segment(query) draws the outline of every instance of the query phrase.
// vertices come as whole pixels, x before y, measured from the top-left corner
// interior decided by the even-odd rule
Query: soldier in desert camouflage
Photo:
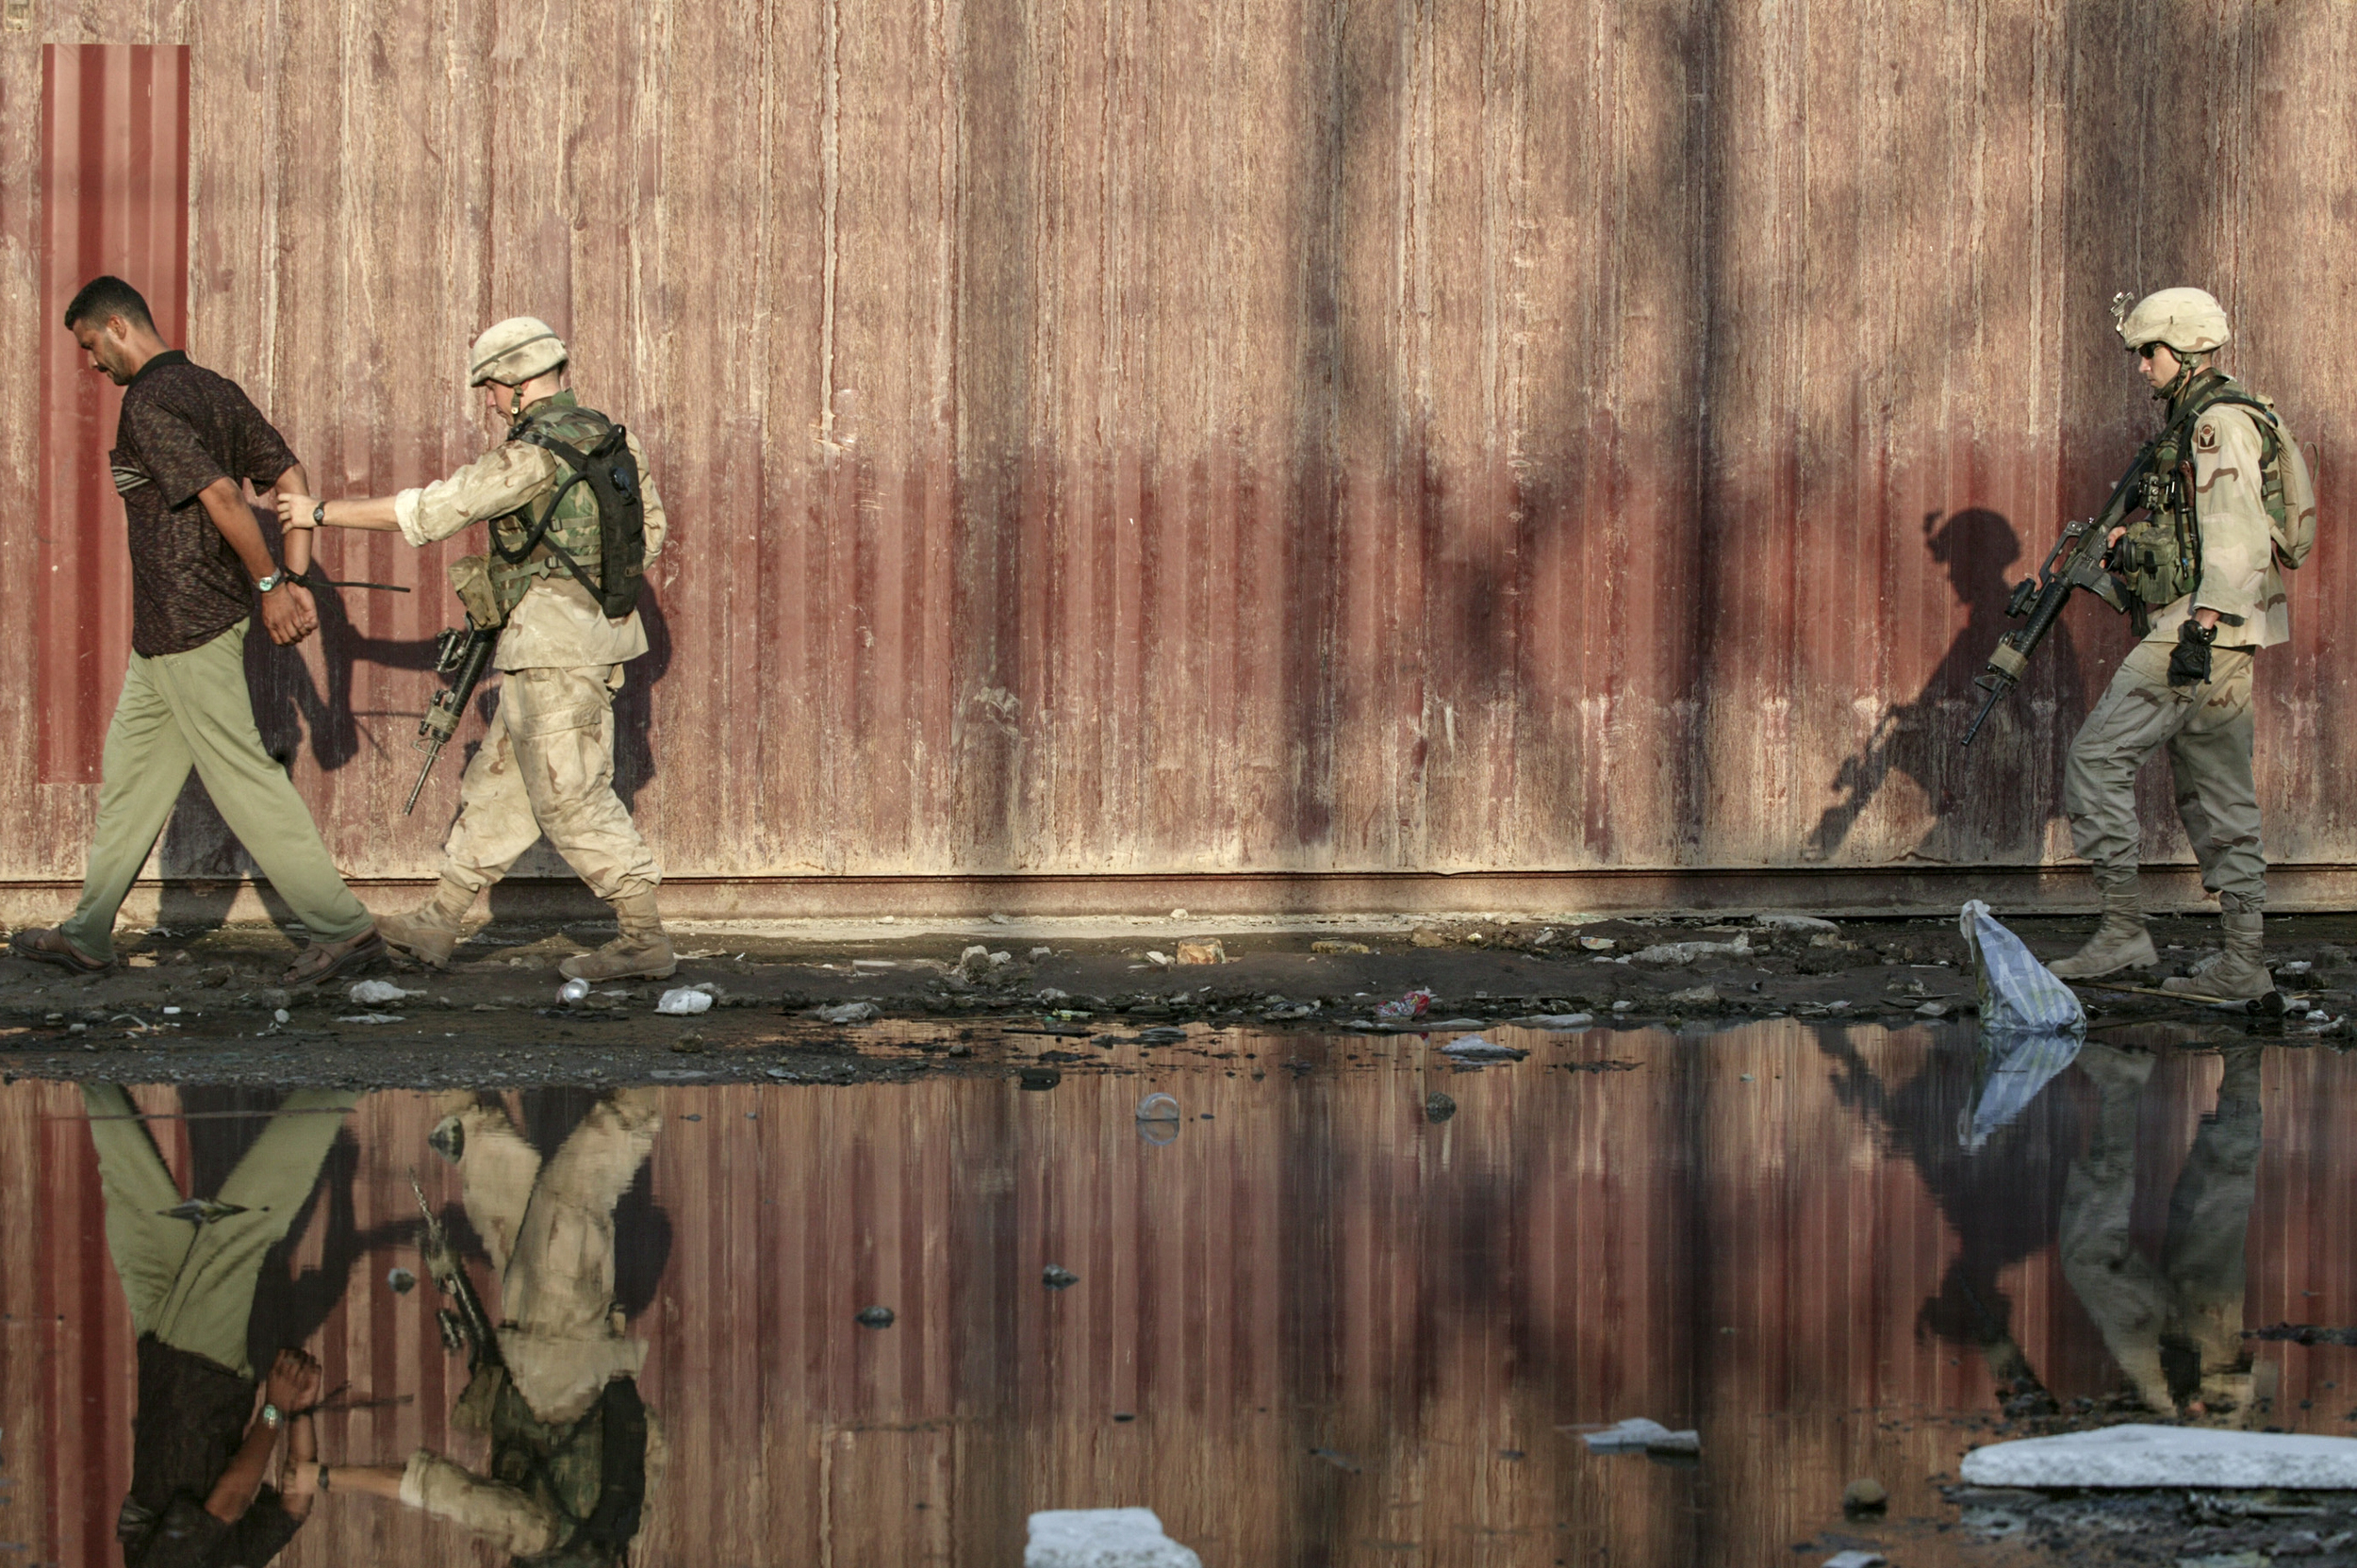
[[[469,386],[485,388],[490,410],[508,429],[496,448],[445,479],[392,496],[328,501],[282,495],[278,509],[288,529],[323,525],[399,532],[415,546],[450,536],[478,521],[490,524],[492,552],[455,563],[452,575],[477,625],[503,625],[493,664],[503,674],[495,718],[462,779],[460,812],[446,842],[437,893],[413,914],[383,917],[376,927],[387,944],[436,968],[446,966],[475,898],[543,834],[618,918],[618,940],[563,963],[566,976],[592,981],[672,975],[677,964],[656,905],[660,867],[613,787],[614,702],[625,664],[648,652],[648,637],[635,608],[613,616],[614,598],[593,590],[622,568],[601,558],[600,502],[587,484],[566,484],[571,470],[550,446],[585,452],[613,428],[603,415],[580,405],[569,387],[567,345],[541,320],[519,316],[482,333],[470,357]],[[627,437],[643,516],[643,563],[651,563],[665,545],[668,522],[638,441]]]
[[[2113,535],[2116,565],[2130,590],[2139,638],[2072,742],[2063,785],[2076,850],[2092,863],[2104,917],[2085,947],[2051,966],[2065,979],[2093,978],[2159,962],[2144,922],[2139,884],[2141,833],[2134,803],[2134,776],[2153,749],[2168,748],[2179,813],[2207,887],[2221,902],[2225,950],[2191,977],[2167,980],[2167,988],[2187,994],[2242,999],[2272,990],[2262,945],[2266,870],[2253,771],[2253,667],[2258,650],[2288,640],[2288,610],[2279,564],[2298,566],[2313,529],[2313,497],[2299,450],[2266,404],[2212,365],[2231,336],[2221,305],[2200,289],[2166,289],[2118,313],[2118,329],[2168,421],[2140,516]],[[2279,520],[2288,491],[2291,516]]]

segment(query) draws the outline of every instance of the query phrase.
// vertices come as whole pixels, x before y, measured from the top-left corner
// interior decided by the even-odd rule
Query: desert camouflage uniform
[[[463,1204],[499,1278],[503,1321],[497,1329],[501,1360],[475,1372],[452,1416],[452,1427],[499,1439],[519,1420],[562,1433],[591,1413],[609,1381],[638,1377],[648,1352],[646,1342],[631,1334],[617,1300],[614,1209],[650,1156],[661,1123],[650,1093],[625,1089],[598,1103],[545,1164],[503,1110],[469,1103],[445,1121],[456,1130]],[[400,1500],[482,1536],[516,1557],[534,1557],[561,1545],[569,1530],[560,1504],[585,1518],[597,1499],[596,1446],[585,1470],[577,1454],[554,1475],[534,1477],[476,1473],[428,1448],[416,1449],[404,1468]],[[649,1411],[649,1486],[658,1489],[667,1447]]]
[[[2077,853],[2095,863],[2099,883],[2135,875],[2142,837],[2134,804],[2135,772],[2155,747],[2167,744],[2174,772],[2176,803],[2208,889],[2253,911],[2264,903],[2265,867],[2253,769],[2252,675],[2255,651],[2288,640],[2286,593],[2274,558],[2262,483],[2263,448],[2251,410],[2219,404],[2200,417],[2191,435],[2195,505],[2201,546],[2201,574],[2197,590],[2151,612],[2149,633],[2128,656],[2073,741],[2066,767],[2064,795]],[[2166,676],[2182,625],[2198,607],[2220,611],[2209,682],[2172,688]]]
[[[649,651],[638,613],[610,622],[586,588],[560,569],[532,583],[503,633],[492,665],[504,673],[495,717],[460,785],[460,813],[445,845],[442,879],[471,895],[498,880],[543,834],[598,897],[609,902],[655,888],[661,867],[613,788],[613,698],[623,683],[622,665]],[[560,482],[562,465],[550,451],[511,439],[446,478],[396,497],[396,520],[405,539],[420,546],[546,501]],[[632,437],[644,503],[645,561],[651,566],[664,546],[668,522],[643,451]],[[574,403],[571,392],[560,392],[525,411]]]

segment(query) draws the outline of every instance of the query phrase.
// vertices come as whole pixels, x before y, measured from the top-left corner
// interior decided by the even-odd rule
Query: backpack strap
[[[546,537],[559,506],[574,487],[586,482],[589,455],[528,421],[510,431],[511,438],[542,448],[553,454],[568,471],[537,519],[531,524],[523,540],[513,552],[500,543],[495,531],[492,536],[492,547],[508,565],[521,565],[542,545],[594,597],[602,597],[602,581],[593,579],[567,549]],[[602,435],[615,429],[612,421],[594,410],[579,409],[576,414],[597,420]]]

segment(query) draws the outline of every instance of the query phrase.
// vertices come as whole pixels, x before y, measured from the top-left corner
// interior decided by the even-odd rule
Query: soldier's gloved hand
[[[2181,627],[2180,640],[2170,658],[2167,679],[2171,687],[2182,687],[2208,683],[2211,674],[2212,648],[2216,634],[2216,627],[2205,627],[2190,617]]]

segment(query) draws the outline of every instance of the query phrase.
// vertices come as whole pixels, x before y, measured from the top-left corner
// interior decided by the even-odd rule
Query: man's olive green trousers
[[[155,657],[132,656],[105,742],[98,809],[82,895],[74,913],[58,928],[74,948],[92,959],[112,959],[112,925],[121,903],[147,861],[192,767],[219,813],[276,893],[320,943],[342,941],[369,928],[372,917],[345,885],[286,769],[264,751],[254,715],[243,659],[249,621],[241,621],[194,650]]]

